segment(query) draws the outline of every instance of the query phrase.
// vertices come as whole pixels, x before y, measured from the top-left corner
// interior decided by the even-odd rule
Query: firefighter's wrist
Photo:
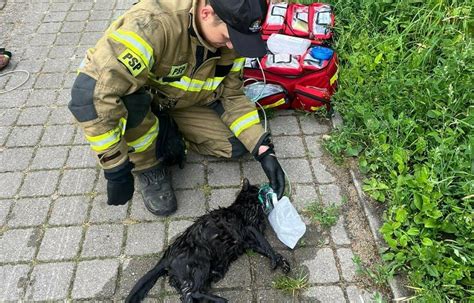
[[[261,145],[258,150],[258,155],[260,155],[267,151],[270,147],[266,145]]]

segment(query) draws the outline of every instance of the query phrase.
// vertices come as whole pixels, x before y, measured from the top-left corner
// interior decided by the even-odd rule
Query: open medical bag
[[[333,35],[332,29],[334,25],[334,15],[330,6],[322,3],[314,3],[309,5],[295,4],[281,3],[269,3],[268,12],[262,28],[262,37],[266,40],[272,35],[283,35],[308,39],[308,47],[299,48],[305,52],[300,54],[288,53],[274,53],[268,52],[260,61],[261,67],[256,59],[247,58],[244,69],[245,90],[250,99],[258,102],[265,108],[276,108],[281,109],[290,108],[313,112],[325,106],[329,113],[332,113],[330,99],[336,89],[337,83],[338,60],[335,52],[327,46]],[[265,87],[264,83],[271,85],[270,90]]]

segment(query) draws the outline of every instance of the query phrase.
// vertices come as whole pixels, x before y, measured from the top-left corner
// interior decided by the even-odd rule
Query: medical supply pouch
[[[316,47],[309,48],[305,54],[301,56],[300,61],[301,66],[305,70],[313,70],[313,71],[322,69],[328,65],[333,53],[328,57],[316,56],[314,51],[316,48],[319,49],[330,50],[332,53],[332,49],[326,48],[320,46],[316,46]],[[322,58],[327,58],[325,59]]]
[[[253,102],[257,102],[265,109],[271,108],[286,109],[290,107],[290,103],[287,92],[281,85],[261,82],[262,81],[259,81],[248,84],[244,87],[244,92],[249,99]],[[261,109],[259,106],[257,109]]]
[[[320,109],[324,106],[329,107],[330,105],[330,94],[326,88],[320,88],[313,86],[296,85],[294,91],[294,98],[291,106],[295,109],[300,109],[306,111],[312,112],[316,111]]]
[[[268,9],[267,15],[265,20],[262,26],[262,35],[270,35],[273,33],[283,33],[285,29],[286,25],[286,16],[287,12],[288,4],[284,2],[279,3],[270,3]]]
[[[292,36],[308,37],[310,33],[308,23],[309,19],[309,6],[300,4],[290,4],[287,11],[286,20],[287,25],[285,29],[285,34]]]
[[[263,57],[261,62],[264,70],[275,73],[285,75],[300,75],[303,70],[301,66],[299,56],[296,56],[288,54],[268,54]]]
[[[320,40],[328,40],[332,38],[333,34],[332,30],[334,26],[335,21],[335,17],[330,6],[328,4],[320,3],[314,3],[309,6],[308,18],[308,22],[310,37],[311,39]]]
[[[297,108],[311,111],[315,111],[311,107],[317,108],[321,106],[321,102],[325,104],[329,112],[331,110],[329,100],[335,91],[337,84],[337,54],[333,53],[329,60],[323,60],[321,65],[314,63],[303,63],[303,66],[299,65],[301,69],[300,73],[289,75],[286,71],[282,71],[281,67],[276,69],[268,69],[266,64],[262,61],[262,65],[265,76],[264,77],[256,59],[248,59],[245,64],[243,73],[244,79],[251,79],[254,81],[266,81],[266,83],[281,85],[285,89],[287,96],[291,103],[291,108]],[[326,103],[318,99],[318,103],[300,101],[303,99],[306,100],[305,97],[300,96],[299,101],[295,102],[296,95],[295,90],[296,86],[302,91],[311,95],[312,91],[307,92],[303,87],[315,87],[321,89],[325,89],[327,94],[322,94],[316,93],[317,97],[329,101]],[[304,106],[307,102],[310,106]],[[303,68],[304,64],[308,65],[304,68]],[[312,65],[311,69],[309,65]]]

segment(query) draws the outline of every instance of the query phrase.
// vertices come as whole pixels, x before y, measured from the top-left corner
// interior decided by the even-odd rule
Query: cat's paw
[[[277,263],[280,268],[281,266],[282,271],[286,274],[289,273],[289,272],[291,269],[290,265],[287,259],[281,255],[278,255],[277,258]]]

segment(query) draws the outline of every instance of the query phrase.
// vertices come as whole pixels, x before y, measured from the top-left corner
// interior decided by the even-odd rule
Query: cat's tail
[[[165,258],[162,258],[157,264],[154,268],[147,273],[138,281],[130,292],[125,302],[128,303],[137,303],[142,301],[160,277],[167,273]]]

